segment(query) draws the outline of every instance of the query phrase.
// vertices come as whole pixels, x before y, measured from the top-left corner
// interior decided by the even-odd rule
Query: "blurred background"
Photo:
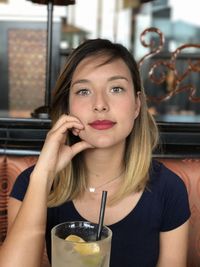
[[[99,37],[122,43],[129,49],[136,59],[140,67],[143,82],[148,98],[149,109],[155,116],[158,121],[169,121],[200,122],[200,116],[200,34],[200,21],[199,17],[200,1],[194,0],[187,1],[177,0],[81,0],[56,1],[0,0],[0,117],[30,118],[34,117],[40,107],[47,107],[41,113],[48,111],[51,99],[50,93],[53,89],[57,78],[68,56],[74,48],[87,39]]]

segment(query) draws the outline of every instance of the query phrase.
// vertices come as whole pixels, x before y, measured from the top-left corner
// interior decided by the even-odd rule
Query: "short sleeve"
[[[190,210],[187,190],[185,185],[182,179],[174,173],[168,169],[164,171],[166,177],[165,182],[162,199],[163,208],[162,217],[161,227],[160,231],[169,231],[174,229],[180,226],[186,222],[189,218],[191,213],[190,214]]]
[[[17,177],[10,194],[10,198],[11,197],[15,198],[21,201],[23,201],[24,197],[26,193],[29,182],[30,176],[33,170],[34,166],[32,166],[26,169]]]

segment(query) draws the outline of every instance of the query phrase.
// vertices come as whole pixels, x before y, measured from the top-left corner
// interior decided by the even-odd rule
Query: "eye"
[[[85,89],[81,89],[76,92],[77,96],[78,95],[86,96],[90,94],[90,91],[89,90],[84,88]]]
[[[114,86],[111,90],[112,93],[120,93],[124,91],[125,90],[121,87],[116,86],[115,88]]]

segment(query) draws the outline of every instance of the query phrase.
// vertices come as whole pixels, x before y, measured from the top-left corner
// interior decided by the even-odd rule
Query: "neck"
[[[124,149],[119,150],[119,149],[115,150],[107,149],[91,149],[93,150],[88,150],[84,158],[86,166],[87,172],[87,182],[89,187],[97,187],[113,180],[113,182],[118,178],[115,178],[121,175],[124,170]]]
[[[104,191],[109,189],[112,185],[113,188],[113,185],[117,185],[116,184],[123,175],[124,174],[124,170],[116,176],[109,179],[107,179],[106,183],[105,181],[102,183],[96,186],[92,186],[92,185],[87,188],[89,192],[94,193],[98,193],[100,191],[101,193],[104,189]]]

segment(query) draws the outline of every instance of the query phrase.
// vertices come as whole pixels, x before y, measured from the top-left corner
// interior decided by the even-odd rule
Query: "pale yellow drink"
[[[53,228],[51,233],[52,239],[52,267],[109,267],[112,232],[109,228],[104,226],[102,230],[102,239],[96,242],[97,225],[89,222],[79,221],[74,222],[66,222],[58,225]]]

